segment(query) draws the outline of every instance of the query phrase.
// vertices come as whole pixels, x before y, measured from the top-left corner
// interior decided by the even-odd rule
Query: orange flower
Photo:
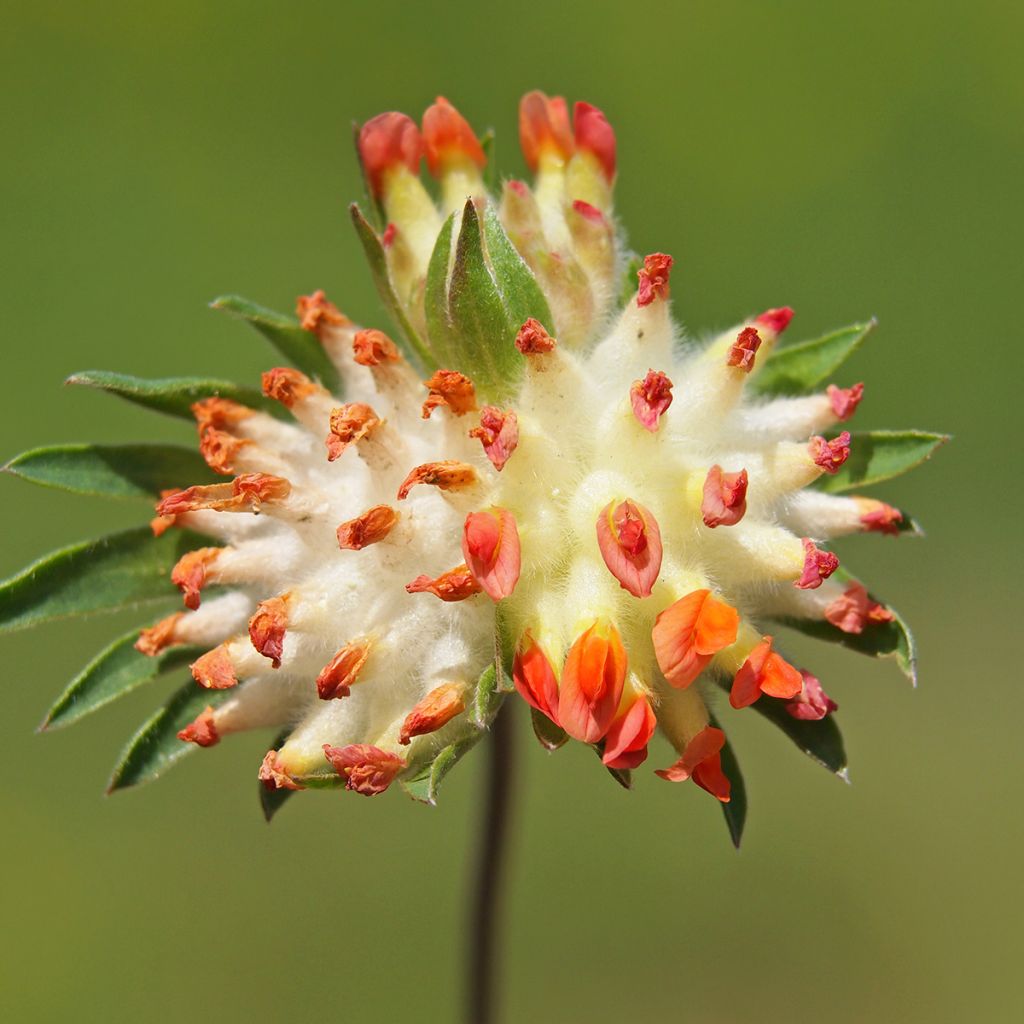
[[[735,709],[746,707],[758,700],[762,693],[775,697],[789,699],[797,696],[802,690],[803,680],[799,672],[772,649],[773,637],[765,636],[743,663],[734,678],[730,694],[730,703]]]
[[[618,630],[606,620],[598,619],[580,635],[569,650],[562,672],[558,710],[558,723],[571,737],[594,744],[605,736],[618,710],[625,679],[627,665],[626,654]]]
[[[513,594],[519,578],[521,567],[521,553],[519,536],[515,518],[507,509],[494,508],[468,514],[464,524],[462,547],[467,566],[480,587],[496,602]]]
[[[725,743],[725,734],[718,728],[706,726],[689,741],[682,755],[670,768],[655,770],[658,776],[669,781],[678,782],[692,778],[695,783],[725,804],[729,802],[731,790],[730,780],[722,773],[720,752]]]
[[[676,688],[684,688],[690,685],[710,662],[714,655],[736,641],[739,619],[737,611],[729,605],[712,598],[709,589],[692,591],[659,614],[652,631],[652,639],[658,664],[667,681]]]
[[[607,568],[625,590],[637,598],[649,597],[660,571],[663,553],[661,535],[657,521],[648,509],[628,499],[616,505],[610,502],[598,515],[596,529],[599,548]]]

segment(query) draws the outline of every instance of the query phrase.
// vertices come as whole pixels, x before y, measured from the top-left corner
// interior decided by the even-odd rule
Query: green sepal
[[[157,538],[147,526],[112,534],[94,541],[78,543],[49,554],[0,584],[0,634],[71,616],[80,616],[165,600],[175,595],[168,578],[174,565],[183,554],[204,544],[204,539],[189,531],[172,530]]]
[[[816,481],[816,488],[829,493],[840,493],[861,489],[903,474],[930,458],[936,449],[949,440],[949,435],[913,430],[903,431],[883,431],[855,432],[851,434],[849,457],[834,475],[825,475]]]
[[[759,367],[751,382],[751,388],[765,395],[797,395],[809,391],[833,373],[860,345],[871,330],[878,324],[873,318],[866,322],[852,325],[835,331],[816,339],[778,348],[771,352]]]
[[[538,741],[547,751],[552,752],[564,746],[568,740],[568,736],[566,732],[538,709],[531,707],[530,712],[533,731]]]
[[[232,690],[206,690],[191,680],[174,693],[167,703],[144,723],[129,741],[113,771],[106,790],[108,794],[118,790],[153,781],[185,756],[198,749],[197,745],[177,738],[177,733],[188,725],[208,706],[215,708],[233,695]]]
[[[847,781],[847,758],[841,733],[832,713],[819,720],[799,720],[790,715],[786,709],[786,700],[764,695],[752,705],[753,709],[775,725],[805,754],[818,764]],[[723,682],[723,688],[728,689],[728,684]]]
[[[416,800],[432,805],[436,804],[437,792],[445,776],[455,765],[488,731],[504,700],[506,694],[498,689],[496,665],[492,663],[483,671],[467,704],[465,713],[457,717],[435,736],[419,737],[414,743],[407,765],[400,780],[403,789]]]
[[[90,370],[72,374],[64,383],[68,385],[81,385],[105,391],[149,409],[192,421],[191,405],[209,397],[219,397],[231,400],[252,408],[266,411],[280,418],[286,418],[287,412],[281,405],[268,399],[259,391],[222,380],[194,377],[146,379],[109,371]]]
[[[363,215],[358,205],[354,203],[349,208],[356,233],[362,246],[371,275],[380,298],[399,330],[399,340],[407,356],[423,370],[428,371],[436,368],[437,364],[432,354],[409,319],[393,287],[383,246],[377,233]]]
[[[745,825],[747,813],[747,799],[745,785],[735,753],[727,737],[720,754],[722,771],[730,782],[730,802],[720,804],[734,847],[739,849]],[[713,727],[721,729],[721,725],[712,714],[709,721]]]
[[[248,323],[273,345],[290,364],[312,378],[318,380],[333,394],[339,397],[342,393],[342,384],[338,371],[314,333],[304,330],[296,317],[279,313],[235,295],[217,297],[210,304],[211,308],[224,311]]]
[[[486,205],[482,219],[472,199],[464,206],[453,258],[450,253],[455,214],[444,223],[428,267],[425,301],[425,311],[432,350],[442,365],[467,373],[484,396],[497,397],[507,394],[523,371],[523,362],[513,342],[524,321],[533,316],[551,332],[553,320],[546,300],[534,276],[507,237],[491,204]]]
[[[157,499],[163,489],[215,482],[219,479],[196,450],[174,445],[113,445],[70,444],[36,448],[18,455],[2,469],[31,483],[76,493],[127,499]]]
[[[283,805],[296,791],[291,789],[283,788],[268,789],[261,781],[257,781],[260,806],[266,822],[269,824]],[[290,734],[290,730],[286,730],[277,736],[272,744],[270,749],[279,750],[287,740]]]
[[[172,647],[155,656],[146,656],[133,648],[140,631],[135,629],[115,641],[94,658],[72,681],[50,709],[40,727],[40,731],[67,726],[165,673],[194,661],[202,652],[202,648],[187,646]]]

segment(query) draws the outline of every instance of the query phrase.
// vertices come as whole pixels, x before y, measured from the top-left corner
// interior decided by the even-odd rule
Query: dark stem
[[[506,707],[495,718],[489,739],[484,740],[488,763],[488,773],[483,822],[467,938],[466,963],[468,974],[466,981],[466,1024],[493,1024],[496,1018],[495,1003],[496,951],[501,912],[506,839],[515,753],[512,716]]]

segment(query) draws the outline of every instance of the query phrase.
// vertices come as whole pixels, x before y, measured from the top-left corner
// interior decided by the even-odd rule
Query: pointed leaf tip
[[[828,377],[848,358],[852,355],[877,324],[877,320],[873,318],[866,322],[855,324],[832,332],[817,339],[777,348],[763,361],[751,383],[756,391],[769,395],[792,395],[808,392]]]
[[[850,439],[850,455],[835,474],[821,478],[815,485],[818,489],[831,493],[840,493],[867,487],[906,473],[930,458],[936,450],[951,439],[949,435],[913,430],[901,431],[876,431],[852,433]],[[909,523],[904,529],[911,528]]]

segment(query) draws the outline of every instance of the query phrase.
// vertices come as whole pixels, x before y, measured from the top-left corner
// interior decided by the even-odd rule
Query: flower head
[[[634,263],[620,296],[626,254],[613,217],[616,133],[599,108],[532,91],[519,106],[520,141],[533,182],[509,181],[497,195],[484,183],[488,148],[451,102],[439,96],[420,122],[395,111],[372,118],[358,131],[358,152],[372,201],[369,218],[354,205],[353,222],[395,326],[353,324],[321,289],[299,297],[295,318],[228,296],[213,304],[252,324],[294,365],[269,367],[258,388],[79,374],[78,380],[196,420],[199,453],[156,451],[150,465],[156,516],[150,526],[65,552],[5,584],[9,608],[24,594],[25,622],[173,597],[177,587],[184,610],[145,621],[121,646],[102,684],[57,703],[48,720],[57,725],[105,702],[119,679],[142,681],[175,664],[190,664],[192,678],[142,730],[114,775],[113,788],[150,778],[184,753],[250,729],[279,733],[258,767],[259,780],[273,797],[325,786],[375,796],[398,782],[416,797],[433,802],[438,777],[482,735],[513,690],[529,705],[550,749],[569,739],[590,745],[621,782],[646,761],[660,731],[674,751],[656,774],[671,782],[692,781],[722,804],[736,839],[743,824],[742,779],[714,705],[760,711],[838,773],[832,702],[811,672],[796,669],[776,646],[777,629],[791,628],[911,662],[912,645],[901,619],[845,572],[825,544],[849,532],[903,533],[910,521],[890,505],[848,493],[921,459],[919,434],[913,458],[890,435],[828,434],[856,413],[864,385],[823,387],[822,372],[855,348],[870,324],[789,348],[778,343],[794,314],[787,306],[766,310],[699,344],[682,336],[670,318],[673,257],[657,251]],[[123,449],[108,452],[95,489],[135,480]],[[419,177],[424,161],[440,198]]]

